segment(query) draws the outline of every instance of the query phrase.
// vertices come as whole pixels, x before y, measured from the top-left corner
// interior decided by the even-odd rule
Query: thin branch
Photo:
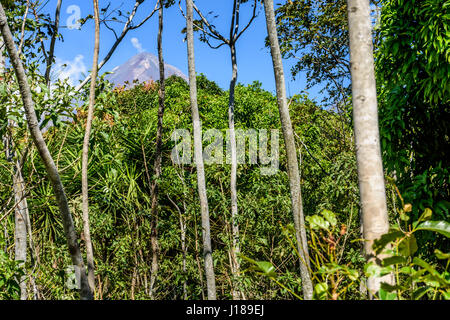
[[[215,49],[217,49],[221,47],[226,44],[228,43],[222,42],[218,45],[217,46],[213,46],[209,41],[207,38],[205,42],[210,48]]]
[[[220,33],[215,30],[214,26],[211,25],[194,3],[193,2],[193,7],[194,9],[200,17],[203,22],[208,28],[213,35],[214,35],[220,40],[224,42],[229,45],[230,44],[230,40],[223,37]]]
[[[233,41],[235,35],[238,28],[239,22],[239,16],[240,0],[234,0],[233,3],[233,7],[231,20],[230,27],[230,36],[229,34],[230,41]]]
[[[50,45],[49,54],[47,59],[47,63],[45,77],[45,81],[47,86],[50,87],[50,74],[54,56],[54,53],[56,38],[58,34],[59,24],[60,12],[62,1],[63,0],[58,0],[58,1],[55,14],[55,21],[53,25],[52,26],[52,36]]]
[[[104,25],[105,25],[107,29],[111,30],[114,34],[116,40],[119,38],[115,30],[114,29],[114,28],[108,26],[108,23],[107,25],[106,20],[102,21]]]
[[[257,4],[257,0],[254,0],[254,6],[253,10],[252,17],[249,21],[247,25],[244,28],[237,36],[235,39],[236,42],[240,37],[250,26],[254,20],[258,15],[258,13],[256,13]]]
[[[127,34],[129,30],[133,30],[143,25],[146,21],[152,17],[154,13],[158,11],[158,6],[159,0],[154,10],[140,23],[136,26],[131,25],[134,18],[139,7],[143,1],[141,0],[137,0],[132,11],[128,18],[120,36],[116,40],[105,57],[98,66],[99,71],[109,60],[120,43]],[[91,76],[87,76],[74,90],[79,91],[90,81]]]
[[[326,171],[321,165],[318,160],[314,157],[307,146],[297,134],[297,133],[294,132],[295,135],[301,143],[305,148],[310,156],[311,156],[318,165],[326,175],[329,175]]]
[[[160,3],[160,1],[158,1],[155,6],[155,7],[152,12],[137,25],[135,26],[130,27],[131,31],[132,30],[136,29],[140,27],[148,20],[152,17],[154,13],[158,11],[159,9],[158,3]]]
[[[215,48],[209,42],[206,36],[204,35],[206,35],[216,40],[218,40],[220,41],[221,39],[215,35],[207,31],[201,26],[196,24],[194,20],[193,22],[193,26],[197,29],[203,32],[204,38],[205,38],[205,42],[212,48]],[[186,19],[185,13],[184,12],[181,6],[181,0],[178,1],[180,11],[184,18]],[[195,28],[194,30],[196,31]]]
[[[19,56],[21,55],[24,42],[25,28],[27,18],[30,6],[30,4],[29,0],[27,0],[26,9],[24,15],[22,24],[21,29],[21,35],[20,42],[18,48],[18,52]]]
[[[44,42],[41,36],[39,39],[41,47],[41,48],[44,58],[45,61],[48,61],[48,56],[46,51]],[[39,22],[39,19],[38,12],[35,7],[32,8],[33,12],[34,17],[35,15],[36,22]]]

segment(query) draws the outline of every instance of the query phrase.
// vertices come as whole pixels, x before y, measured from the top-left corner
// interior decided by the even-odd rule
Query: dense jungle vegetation
[[[365,24],[353,24],[349,7],[363,13],[370,1],[319,0],[287,0],[273,8],[273,1],[230,1],[238,15],[230,25],[238,32],[239,10],[262,10],[254,19],[267,19],[268,33],[266,44],[276,66],[276,46],[284,59],[298,58],[296,66],[285,72],[285,78],[305,73],[310,86],[322,85],[323,101],[312,100],[305,92],[283,97],[278,79],[276,94],[265,90],[258,79],[248,85],[232,82],[225,90],[203,74],[189,73],[190,81],[176,76],[149,81],[116,86],[95,73],[81,88],[62,80],[52,80],[46,71],[53,65],[52,41],[59,45],[56,19],[36,11],[41,5],[60,6],[62,1],[1,1],[0,19],[1,37],[0,132],[2,143],[0,167],[0,299],[109,299],[348,299],[450,299],[450,171],[449,167],[450,47],[450,0],[385,0],[372,2],[370,41],[373,45],[375,105],[379,121],[371,129],[355,130],[371,99],[355,93],[358,56],[352,44],[357,27]],[[202,133],[214,128],[229,138],[229,129],[267,131],[270,139],[279,131],[278,170],[273,174],[263,174],[262,167],[270,165],[251,161],[248,139],[243,162],[236,165],[233,156],[222,164],[198,162],[194,110],[197,102]],[[365,139],[379,143],[380,157],[375,150],[369,159],[381,158],[383,169],[382,174],[385,214],[379,220],[370,212],[377,186],[360,191],[367,178],[357,144]],[[187,19],[186,38],[198,37],[207,45],[215,40],[230,47],[231,57],[238,37],[225,39],[188,0],[182,10]],[[52,162],[45,158],[31,125],[29,111],[14,54],[25,70],[38,125]],[[181,128],[190,134],[190,161],[183,164],[174,161],[173,150],[181,141],[172,135]],[[161,35],[164,10],[180,10],[174,1],[153,1]],[[298,202],[293,201],[293,162],[295,158],[301,189]],[[92,15],[83,22],[101,25],[98,1],[94,0]],[[365,230],[370,223],[385,228],[378,236],[369,239]],[[272,7],[279,45],[270,35],[270,2]],[[19,53],[8,46],[8,29]],[[203,148],[212,145],[213,140],[203,136]],[[61,194],[54,174],[48,172],[56,172],[64,189]],[[83,159],[88,159],[84,186]],[[289,142],[295,146],[294,159],[289,150]],[[147,1],[127,1],[136,7]],[[225,140],[220,150],[233,148]],[[288,109],[289,126],[281,106]],[[201,185],[206,189],[206,211]],[[83,157],[83,148],[88,148],[88,158]],[[64,198],[69,209],[64,217]],[[77,251],[82,258],[76,266]],[[378,131],[380,139],[369,134]],[[205,230],[205,211],[209,216]]]

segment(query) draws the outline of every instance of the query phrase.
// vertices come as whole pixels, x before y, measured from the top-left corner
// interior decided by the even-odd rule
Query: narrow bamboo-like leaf
[[[382,263],[384,267],[396,264],[405,264],[407,261],[405,257],[401,256],[391,256],[393,257],[388,257],[383,260]]]
[[[431,290],[432,290],[432,288],[420,287],[413,292],[412,296],[413,300],[418,300],[424,295]]]
[[[441,260],[450,259],[450,253],[444,253],[438,249],[435,249],[434,254],[435,252],[436,257]]]
[[[432,216],[432,210],[430,208],[426,208],[422,214],[419,219],[419,221],[423,221],[430,220]]]
[[[387,283],[382,282],[381,285],[381,289],[382,289],[387,292],[393,292],[399,290],[404,290],[405,288],[403,286],[399,285],[391,285]]]

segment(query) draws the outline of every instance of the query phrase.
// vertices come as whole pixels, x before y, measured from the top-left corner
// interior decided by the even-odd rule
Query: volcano
[[[136,55],[121,65],[114,68],[105,78],[116,86],[121,86],[128,82],[132,85],[134,80],[140,82],[155,81],[159,80],[159,66],[158,57],[148,52],[143,52]],[[173,75],[178,76],[188,81],[187,77],[177,68],[169,64],[165,64],[165,77],[167,78]]]

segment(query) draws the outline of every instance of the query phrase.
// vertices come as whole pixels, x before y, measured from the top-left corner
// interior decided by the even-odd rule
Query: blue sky
[[[58,64],[67,64],[64,75],[69,76],[73,79],[82,78],[81,73],[87,73],[92,67],[92,54],[94,43],[94,26],[92,21],[87,22],[80,30],[65,28],[73,16],[73,11],[67,10],[74,6],[79,6],[82,18],[93,12],[92,0],[69,1],[65,0],[62,5],[61,12],[61,31],[65,42],[57,41],[55,52]],[[244,84],[249,84],[256,80],[260,81],[266,90],[275,92],[275,86],[271,59],[269,49],[264,46],[264,40],[266,36],[266,28],[263,8],[260,8],[259,14],[249,29],[242,35],[237,44],[237,53],[239,74],[238,81]],[[129,32],[106,65],[102,68],[101,72],[109,71],[115,67],[122,64],[141,50],[157,54],[157,13],[148,21],[140,28]],[[184,36],[181,31],[185,26],[185,20],[181,14],[178,3],[165,11],[163,47],[165,62],[178,68],[187,75],[186,43],[183,42]],[[207,44],[200,42],[196,36],[195,50],[196,56],[196,68],[198,73],[204,73],[209,79],[218,83],[222,88],[227,89],[231,75],[231,66],[229,48],[225,46],[215,50],[211,49]],[[217,29],[224,35],[228,35],[232,8],[232,0],[197,0],[196,4],[206,16],[211,11],[215,12],[210,17],[220,14],[217,18],[213,19]],[[288,95],[294,95],[306,89],[305,77],[301,75],[294,81],[290,75],[290,69],[296,60],[284,60]],[[113,33],[102,25],[101,30],[100,60],[105,56],[115,39]],[[111,8],[122,5],[121,10],[125,12],[132,10],[135,0],[100,0],[100,7],[104,7],[111,1]],[[135,19],[139,21],[149,13],[155,7],[155,0],[147,0],[141,5]],[[251,14],[251,6],[246,4],[242,6],[241,24],[246,24]],[[49,0],[46,11],[53,16],[57,0]],[[317,89],[313,89],[308,91],[311,98],[320,97]],[[118,23],[111,23],[119,35],[123,25]],[[182,0],[183,11],[185,5]]]

